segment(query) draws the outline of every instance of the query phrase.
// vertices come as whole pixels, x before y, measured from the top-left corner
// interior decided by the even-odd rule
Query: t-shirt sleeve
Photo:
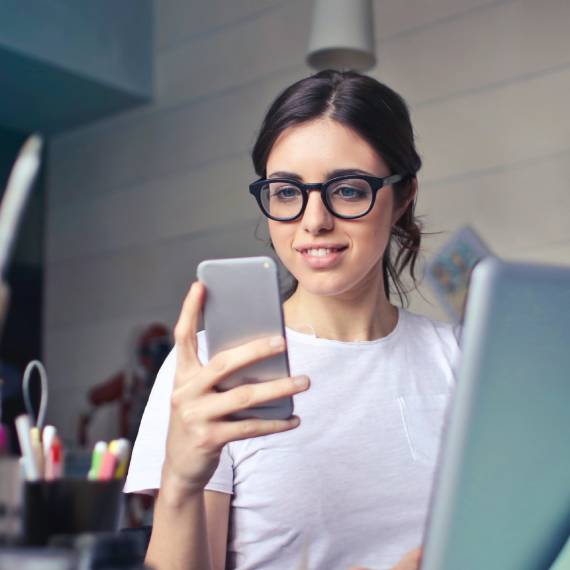
[[[133,492],[152,494],[158,490],[160,486],[162,465],[164,461],[166,439],[170,413],[170,399],[174,382],[176,363],[176,352],[174,348],[167,357],[159,371],[146,405],[133,449],[124,491],[128,493]]]
[[[216,491],[228,494],[233,494],[233,457],[232,459],[230,444],[226,444],[221,452],[219,465],[204,490]]]
[[[126,493],[136,493],[155,494],[160,487],[161,475],[165,454],[165,447],[170,414],[170,402],[174,381],[176,366],[176,349],[173,349],[164,362],[157,376],[143,415],[133,450],[128,473],[124,489]],[[233,462],[228,447],[226,445],[222,451],[219,465],[205,489],[233,494]],[[208,359],[206,350],[204,333],[200,332],[198,336],[198,356],[201,362],[205,363]]]

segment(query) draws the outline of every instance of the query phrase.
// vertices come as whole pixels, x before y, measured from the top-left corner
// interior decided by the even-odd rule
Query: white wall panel
[[[87,408],[86,403],[86,392],[85,388],[78,389],[68,388],[61,390],[57,389],[51,390],[51,381],[54,375],[49,367],[48,372],[50,379],[50,399],[46,418],[46,422],[56,426],[58,430],[58,435],[63,435],[63,442],[68,449],[77,443],[78,426],[78,422],[81,412]]]
[[[302,76],[296,72],[275,77],[187,105],[182,105],[156,115],[148,115],[124,125],[119,129],[94,130],[81,139],[77,133],[59,137],[54,142],[51,151],[52,161],[59,166],[50,173],[50,186],[53,190],[50,199],[50,207],[95,193],[109,192],[118,188],[139,184],[150,178],[156,179],[171,176],[177,172],[249,151],[253,144],[255,133],[273,97],[292,81]]]
[[[64,435],[64,446],[69,450],[78,444],[78,438],[79,420],[82,413],[89,409],[86,397],[87,390],[86,386],[75,389],[54,390],[50,391],[50,404],[47,415],[47,422],[58,427],[58,433]],[[99,407],[93,415],[88,427],[88,444],[90,448],[97,441],[109,441],[116,438],[119,427],[119,402],[113,402]]]
[[[474,175],[467,175],[450,180],[420,185],[419,210],[425,214],[428,228],[435,231],[453,231],[465,224],[471,224],[484,235],[489,245],[499,254],[560,241],[570,237],[570,225],[568,221],[570,210],[570,150],[549,158],[532,160],[511,167]]]
[[[570,121],[566,120],[570,82],[570,70],[563,70],[480,93],[416,109],[414,116],[419,145],[424,157],[424,176],[428,181],[509,164],[514,165],[523,161],[550,155],[570,147]]]
[[[157,242],[144,247],[52,265],[47,273],[46,284],[47,294],[52,301],[46,308],[45,318],[48,329],[76,323],[96,322],[120,316],[135,315],[139,312],[171,305],[174,300],[181,299],[195,277],[196,266],[202,260],[209,257],[236,257],[267,253],[266,244],[255,237],[258,218],[253,218],[248,221],[200,232],[181,238]]]
[[[373,0],[376,32],[380,42],[389,41],[396,37],[405,36],[410,37],[430,28],[435,27],[461,19],[467,19],[481,12],[486,12],[498,5],[507,4],[517,0],[408,0],[404,2],[393,0]]]
[[[462,96],[511,81],[570,66],[570,45],[567,28],[570,17],[570,3],[566,0],[546,0],[540,3],[533,0],[521,0],[517,2],[499,2],[450,21],[444,20],[438,24],[380,43],[378,50],[379,64],[376,76],[403,93],[412,105],[436,103],[439,99]]]
[[[183,298],[175,298],[168,307],[151,310],[140,310],[137,314],[91,322],[87,321],[72,325],[50,328],[45,348],[50,357],[50,391],[83,390],[96,384],[125,368],[129,361],[129,349],[138,331],[152,323],[159,322],[171,328],[175,325]]]
[[[561,242],[545,244],[541,246],[518,250],[509,251],[508,257],[510,260],[534,263],[543,263],[555,265],[566,266],[570,266],[570,238]]]
[[[289,1],[281,3],[273,9],[262,12],[258,18],[245,20],[239,24],[215,34],[202,35],[195,40],[176,49],[159,54],[157,74],[157,92],[163,105],[175,104],[180,101],[191,100],[204,95],[237,86],[269,73],[275,75],[294,68],[302,76],[308,74],[309,70],[303,63],[309,35],[312,2]],[[241,55],[235,58],[236,50]]]
[[[157,48],[161,51],[170,50],[204,35],[218,35],[271,12],[290,0],[200,0],[166,1],[162,0],[156,3],[156,20]]]
[[[109,193],[91,194],[82,200],[76,199],[52,208],[49,213],[50,234],[48,260],[55,263],[93,254],[110,253],[123,248],[148,244],[217,227],[254,216],[257,206],[247,187],[248,183],[255,179],[249,155],[245,154],[239,156],[206,164],[202,167],[157,179],[151,179],[139,185],[128,187]]]

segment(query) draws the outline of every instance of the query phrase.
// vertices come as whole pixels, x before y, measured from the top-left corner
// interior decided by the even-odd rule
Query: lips
[[[304,254],[315,257],[325,257],[331,253],[335,253],[342,250],[339,248],[311,248],[303,251]]]
[[[337,265],[341,260],[343,253],[347,248],[347,246],[335,244],[311,244],[298,247],[295,248],[301,255],[306,264],[313,269],[329,269]]]

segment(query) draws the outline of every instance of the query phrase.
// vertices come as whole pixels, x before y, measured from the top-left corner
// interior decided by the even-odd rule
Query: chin
[[[348,283],[339,276],[332,275],[328,272],[324,272],[319,275],[304,276],[296,277],[300,287],[309,294],[317,296],[332,297],[340,295],[350,290],[354,285],[352,282]]]

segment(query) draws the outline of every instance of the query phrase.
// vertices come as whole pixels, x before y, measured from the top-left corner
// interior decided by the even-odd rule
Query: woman
[[[325,71],[295,83],[282,93],[269,110],[253,151],[254,166],[261,179],[250,187],[267,219],[274,251],[297,282],[283,307],[292,377],[220,393],[213,388],[227,373],[284,349],[285,339],[262,339],[220,354],[205,364],[203,333],[196,334],[205,292],[201,283],[192,284],[175,329],[176,354],[168,357],[157,380],[139,432],[127,482],[126,491],[158,490],[153,529],[147,560],[157,568],[225,568],[249,568],[294,569],[305,552],[311,569],[345,569],[356,564],[377,569],[416,569],[421,541],[444,407],[453,382],[452,363],[458,348],[451,327],[397,308],[389,300],[391,287],[402,297],[401,272],[409,266],[412,277],[421,235],[413,210],[417,189],[416,174],[421,166],[406,105],[398,95],[374,79],[351,72]],[[227,414],[286,395],[294,395],[297,417],[282,421],[226,421]]]

